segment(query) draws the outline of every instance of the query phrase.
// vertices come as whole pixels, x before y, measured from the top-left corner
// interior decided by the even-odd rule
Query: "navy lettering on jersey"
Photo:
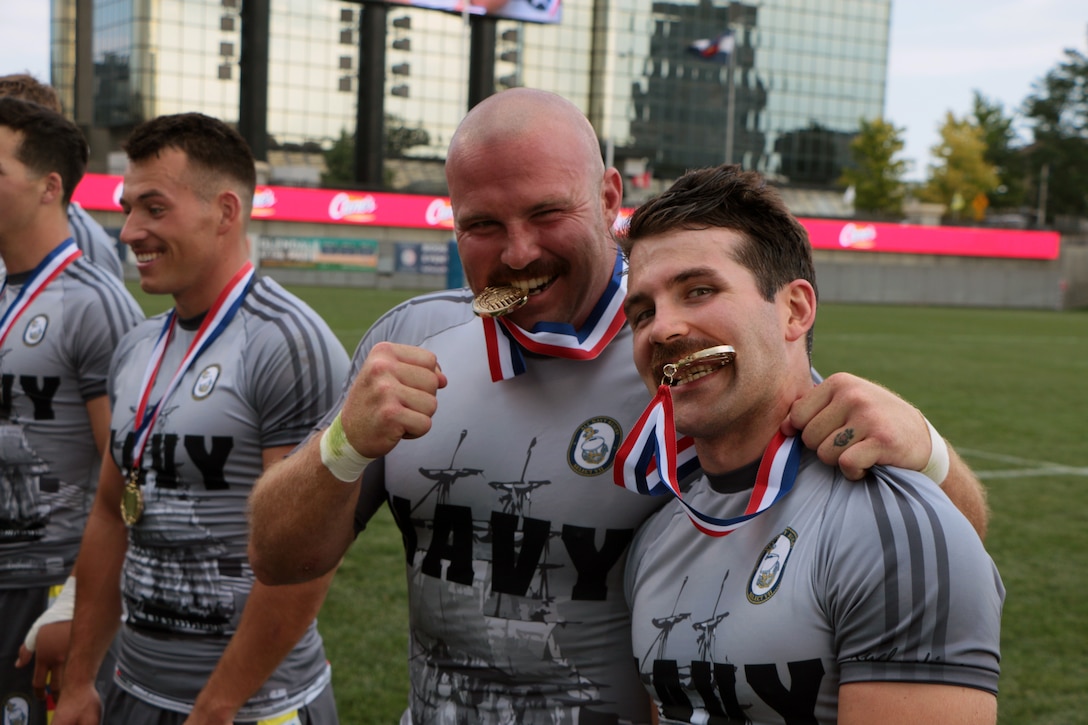
[[[19,383],[24,393],[33,404],[33,420],[53,420],[55,416],[53,401],[61,383],[60,377],[48,376],[41,378],[34,376],[21,375],[19,379]],[[0,384],[0,419],[11,419],[12,395],[15,375],[11,374],[3,374]]]
[[[491,515],[488,531],[491,540],[492,592],[528,597],[532,580],[540,569],[549,538],[553,535],[550,521],[495,511]],[[470,507],[435,504],[431,542],[421,564],[421,573],[437,578],[443,578],[443,562],[448,562],[444,579],[469,586],[473,580],[473,543],[478,532]],[[633,529],[610,529],[605,532],[603,545],[597,549],[595,529],[568,525],[563,528],[562,540],[578,575],[571,594],[572,599],[603,601],[607,599],[607,575],[621,560],[634,535]],[[391,496],[390,506],[402,537],[408,565],[412,567],[419,545],[418,535],[411,520],[412,502],[404,497]]]
[[[211,436],[211,450],[205,449],[205,437],[196,435],[184,435],[184,447],[190,458],[201,473],[207,490],[221,490],[229,488],[224,473],[228,456],[233,447],[233,438],[228,436]]]
[[[492,592],[525,596],[528,591],[531,581],[540,563],[542,552],[550,534],[550,522],[526,517],[522,529],[522,542],[519,548],[515,541],[519,516],[498,512],[492,512],[491,519],[492,547]]]
[[[125,471],[131,470],[133,462],[133,452],[135,441],[135,434],[131,432],[126,434],[125,439],[121,445],[121,456],[120,467]],[[117,430],[111,428],[110,433],[110,449],[113,450],[117,447]]]
[[[390,508],[396,523],[400,531],[407,564],[410,568],[413,564],[418,546],[418,537],[414,527],[411,523],[410,517],[411,511],[411,501],[402,497],[390,496]]]
[[[797,662],[789,662],[788,667],[791,678],[791,687],[787,690],[782,684],[774,664],[746,665],[745,670],[746,679],[755,692],[771,707],[783,717],[788,725],[816,725],[815,709],[819,688],[825,672],[822,662],[818,658]]]
[[[205,490],[220,490],[228,488],[224,473],[229,455],[234,443],[231,436],[211,436],[211,450],[206,447],[206,438],[198,435],[185,435],[182,441],[187,454],[200,473]],[[153,434],[147,444],[150,467],[156,471],[156,486],[162,488],[179,488],[179,470],[176,458],[176,451],[179,440],[176,434]],[[125,470],[132,470],[136,434],[129,430],[121,447],[121,467]],[[116,446],[117,431],[111,428],[111,449]],[[141,481],[147,472],[141,471]]]
[[[3,374],[0,378],[0,419],[5,420],[10,420],[12,404],[12,391],[14,380],[14,376],[10,374]]]
[[[437,578],[441,578],[442,560],[449,560],[446,578],[450,581],[471,586],[473,579],[473,530],[472,509],[468,507],[440,504],[435,507],[431,548],[427,551],[420,570],[425,574]]]
[[[167,434],[165,435],[155,435],[149,443],[152,467],[157,471],[156,486],[165,489],[178,489],[178,479],[175,455],[179,438],[177,434]]]
[[[717,718],[724,718],[726,723],[748,721],[738,700],[735,689],[737,667],[728,663],[713,663],[699,661],[692,662],[691,669],[692,684],[703,700],[709,714]],[[715,691],[720,694],[720,699],[715,695]]]
[[[661,712],[666,718],[684,722],[689,722],[694,711],[690,701],[686,695],[681,684],[679,670],[676,660],[655,659],[652,668],[652,679],[654,690],[661,705]]]
[[[55,395],[61,384],[60,378],[55,376],[47,376],[41,379],[41,385],[37,376],[20,376],[20,384],[26,394],[33,403],[35,420],[51,420],[55,418],[55,414],[52,404]]]
[[[792,686],[788,690],[781,682],[775,664],[745,665],[744,670],[747,683],[766,704],[780,714],[788,725],[816,725],[815,709],[820,686],[826,671],[819,659],[788,663]],[[692,683],[703,701],[703,707],[710,716],[709,722],[726,724],[747,722],[743,705],[739,702],[736,692],[736,667],[728,664],[693,661],[690,665]],[[685,722],[689,721],[694,712],[692,704],[685,693],[680,677],[680,668],[676,660],[654,660],[652,670],[652,683],[665,717]]]
[[[610,529],[606,531],[604,545],[598,550],[595,545],[596,529],[569,525],[565,525],[562,534],[563,541],[578,574],[572,593],[572,599],[605,601],[607,597],[607,574],[621,558],[629,545],[634,535],[634,529]]]

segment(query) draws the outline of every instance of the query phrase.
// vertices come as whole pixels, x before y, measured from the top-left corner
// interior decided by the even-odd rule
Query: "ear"
[[[612,167],[607,167],[602,182],[602,205],[605,218],[613,225],[620,212],[623,197],[622,178],[620,172]]]
[[[815,290],[807,280],[797,279],[791,282],[779,293],[785,305],[784,313],[786,317],[786,339],[791,342],[800,339],[804,339],[815,322],[817,303]]]
[[[50,172],[41,178],[42,188],[41,203],[46,206],[62,202],[64,195],[63,180],[58,172]]]
[[[236,192],[230,189],[225,189],[219,193],[215,200],[216,206],[220,214],[219,227],[221,233],[225,232],[231,227],[241,222],[242,211],[244,208],[240,198]]]

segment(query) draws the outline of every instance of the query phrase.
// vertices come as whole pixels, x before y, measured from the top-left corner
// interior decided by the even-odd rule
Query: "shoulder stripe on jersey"
[[[299,308],[296,301],[268,284],[264,278],[258,278],[246,297],[243,306],[259,318],[272,323],[281,331],[290,352],[290,358],[295,371],[295,397],[314,420],[318,420],[332,405],[339,386],[334,383],[326,339],[318,323],[319,317],[311,311],[312,317]],[[320,360],[324,371],[311,377],[317,379],[324,378],[329,384],[325,385],[322,397],[318,399],[308,395],[302,379],[301,354],[305,354],[310,360]],[[298,337],[305,346],[305,352],[300,354]],[[295,328],[300,334],[292,336],[290,327]],[[315,343],[321,350],[314,351]]]
[[[456,288],[458,289],[441,290],[416,296],[395,306],[381,315],[371,326],[373,328],[377,327],[387,318],[397,314],[402,310],[424,304],[436,302],[446,302],[454,304],[466,304],[471,302],[473,296],[469,288]]]
[[[136,313],[134,305],[120,281],[101,266],[84,257],[76,260],[65,272],[94,292],[100,301],[111,338],[116,341],[139,322],[140,318]]]
[[[950,572],[948,544],[939,518],[931,506],[922,498],[903,488],[903,484],[884,478],[878,469],[873,468],[883,485],[866,487],[879,533],[885,571],[885,631],[889,639],[881,645],[892,648],[891,637],[905,637],[899,646],[944,657],[946,640],[944,623],[950,609]],[[921,642],[921,619],[936,617],[941,626],[933,628],[932,642]],[[901,633],[902,611],[910,612],[915,622],[909,632]],[[925,607],[927,590],[936,590],[935,606]],[[900,585],[908,586],[911,591],[900,591]]]
[[[936,580],[938,588],[938,597],[933,608],[933,614],[935,618],[933,649],[934,653],[941,658],[945,658],[945,646],[948,641],[948,626],[951,609],[951,599],[950,588],[954,584],[951,579],[950,551],[946,533],[937,513],[930,500],[919,496],[916,501],[921,508],[929,524],[928,530],[922,533],[927,537],[935,553]]]

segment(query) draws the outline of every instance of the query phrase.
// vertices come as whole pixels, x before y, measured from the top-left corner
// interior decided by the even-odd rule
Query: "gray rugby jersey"
[[[187,710],[211,673],[237,626],[254,579],[247,557],[246,500],[263,468],[262,450],[301,442],[331,404],[347,373],[348,357],[328,326],[305,304],[268,278],[254,280],[243,304],[226,329],[191,366],[159,414],[142,460],[145,511],[136,525],[130,528],[122,581],[127,623],[122,632],[117,682],[132,694],[166,709]],[[111,453],[123,472],[128,470],[133,454],[133,423],[141,381],[165,317],[159,314],[122,339],[110,372],[110,393],[113,406]],[[328,682],[328,670],[319,633],[313,623],[300,642],[237,717],[264,717],[306,702]],[[177,326],[149,400],[158,401],[195,336],[195,325]]]
[[[770,509],[727,537],[713,538],[698,532],[675,500],[651,518],[633,543],[626,584],[632,605],[634,655],[646,687],[662,706],[663,722],[836,722],[839,684],[874,680],[943,684],[997,691],[1000,614],[1005,592],[996,569],[974,530],[937,487],[919,473],[880,467],[865,482],[850,482],[804,449],[795,489]],[[755,466],[724,476],[736,493],[714,492],[705,476],[685,498],[704,513],[721,518],[740,515],[748,501]]]
[[[110,358],[119,339],[142,319],[142,311],[117,279],[83,257],[76,259],[25,308],[0,348],[0,588],[17,588],[53,585],[64,582],[77,555],[87,515],[96,490],[100,465],[86,406],[87,401],[105,394]],[[27,274],[9,277],[0,298],[0,313],[6,312],[21,289]]]
[[[525,723],[649,722],[650,706],[631,661],[630,624],[622,587],[628,545],[638,525],[665,500],[639,496],[611,483],[615,451],[650,397],[632,365],[631,333],[626,327],[596,361],[576,361],[527,355],[525,374],[496,383],[489,376],[482,322],[472,314],[468,290],[430,294],[405,303],[378,321],[361,343],[353,364],[356,372],[372,346],[382,339],[432,349],[449,383],[440,392],[431,431],[417,440],[402,441],[385,460],[384,483],[407,548],[410,616],[410,708],[415,722]]]

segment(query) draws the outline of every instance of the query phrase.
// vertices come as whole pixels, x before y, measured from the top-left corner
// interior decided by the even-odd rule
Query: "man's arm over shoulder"
[[[816,451],[823,463],[839,467],[850,480],[858,480],[874,465],[894,466],[915,471],[927,469],[935,456],[940,457],[942,445],[948,452],[948,472],[938,483],[959,510],[966,516],[981,538],[985,538],[989,517],[985,491],[981,483],[966,464],[927,423],[925,417],[911,404],[883,386],[847,373],[834,373],[794,403],[782,429],[788,436],[799,430],[807,447]]]

